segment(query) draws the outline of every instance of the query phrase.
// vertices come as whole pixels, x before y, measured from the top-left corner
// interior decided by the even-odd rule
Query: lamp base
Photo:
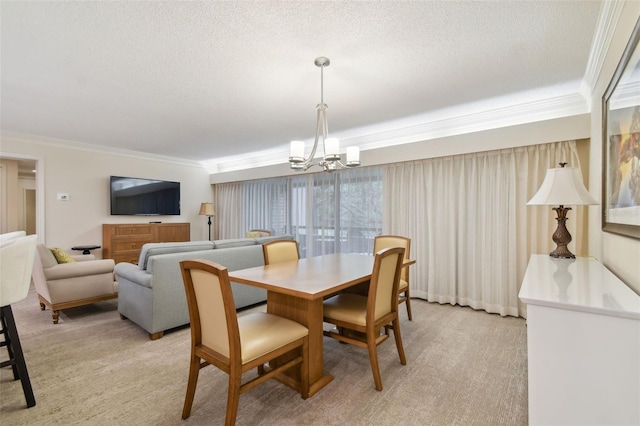
[[[566,246],[564,246],[558,245],[556,249],[552,251],[549,255],[554,258],[564,258],[575,259],[576,257],[575,255],[568,250]]]
[[[561,206],[552,209],[557,212],[557,218],[558,226],[552,237],[553,240],[557,245],[556,249],[552,251],[549,255],[555,258],[568,258],[575,259],[575,255],[568,250],[567,246],[573,240],[565,224],[567,219],[566,214],[572,208]]]

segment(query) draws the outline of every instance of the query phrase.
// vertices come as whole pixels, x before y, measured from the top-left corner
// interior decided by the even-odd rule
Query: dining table
[[[306,326],[309,332],[307,372],[309,387],[309,396],[313,395],[333,380],[333,376],[324,371],[323,346],[323,300],[327,297],[371,280],[374,261],[374,256],[357,254],[330,254],[277,263],[229,272],[230,281],[267,289],[267,312],[293,320]],[[300,390],[300,373],[291,369],[286,374],[276,377],[279,381],[295,389]],[[405,260],[404,266],[416,262]]]

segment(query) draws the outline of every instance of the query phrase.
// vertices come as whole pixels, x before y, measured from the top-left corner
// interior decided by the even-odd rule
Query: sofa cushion
[[[213,249],[215,245],[209,241],[191,241],[189,242],[155,243],[148,243],[143,245],[140,255],[138,264],[139,268],[143,270],[147,269],[149,257],[157,255],[175,253],[198,251]]]
[[[255,239],[256,243],[259,244],[263,244],[271,241],[282,240],[291,240],[294,238],[290,235],[286,234],[285,235],[273,236],[267,236],[256,238]]]
[[[222,249],[247,246],[256,245],[255,239],[248,239],[242,238],[244,239],[232,239],[218,240],[214,241],[215,249]]]
[[[68,254],[63,250],[61,248],[55,247],[54,248],[50,248],[50,250],[55,258],[58,264],[68,263],[72,263],[76,261]]]

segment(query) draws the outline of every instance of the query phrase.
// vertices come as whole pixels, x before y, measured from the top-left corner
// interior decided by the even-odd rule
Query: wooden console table
[[[533,255],[530,259],[519,296],[527,307],[529,425],[613,425],[640,424],[640,297],[594,258],[554,259],[547,255]]]
[[[137,264],[142,246],[147,243],[158,242],[177,242],[190,241],[190,223],[139,223],[135,224],[103,224],[103,249],[102,254],[103,258],[109,258],[114,259],[115,263],[126,262]]]

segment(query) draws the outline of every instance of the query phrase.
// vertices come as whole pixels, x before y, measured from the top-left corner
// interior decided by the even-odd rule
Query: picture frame
[[[612,79],[603,96],[602,102],[603,122],[602,220],[603,231],[640,239],[640,49],[639,45],[640,35],[640,18],[636,24]]]

